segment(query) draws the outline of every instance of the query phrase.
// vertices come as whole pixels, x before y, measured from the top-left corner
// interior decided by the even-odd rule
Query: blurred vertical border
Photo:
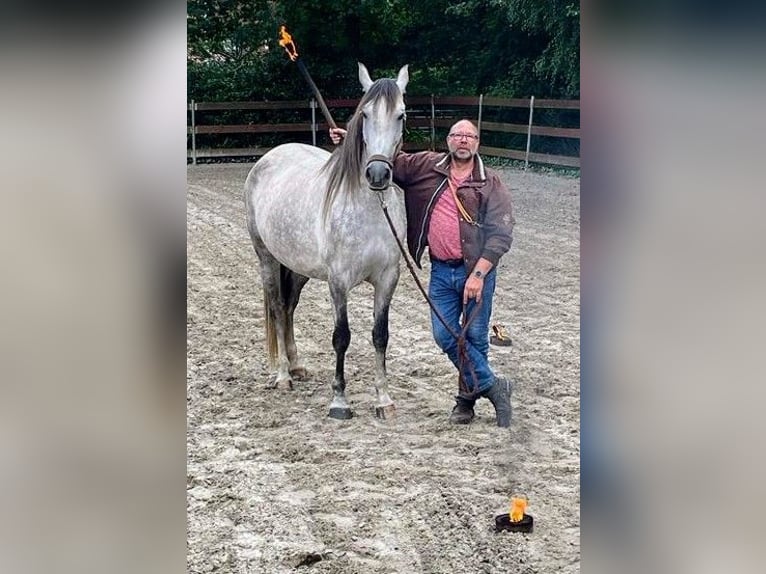
[[[766,206],[762,169],[766,120],[766,4],[753,2],[628,1],[586,2],[582,8],[582,223],[582,565],[585,572],[757,572],[763,569],[764,462],[762,452],[764,388],[761,365],[766,284],[762,215]]]
[[[185,2],[55,4],[9,1],[0,10],[0,284],[0,572],[168,572],[185,570],[185,154]]]

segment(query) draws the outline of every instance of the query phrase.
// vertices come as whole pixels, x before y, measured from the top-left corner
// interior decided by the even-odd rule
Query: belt
[[[434,257],[430,257],[431,261],[440,263],[453,268],[459,267],[465,264],[463,259],[454,259],[442,260]]]

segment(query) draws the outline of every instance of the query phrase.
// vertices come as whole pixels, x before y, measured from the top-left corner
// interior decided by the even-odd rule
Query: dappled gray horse
[[[359,63],[359,78],[365,93],[347,126],[348,132],[342,145],[331,155],[325,150],[301,144],[280,145],[263,156],[250,171],[245,184],[248,228],[260,263],[264,292],[264,306],[269,354],[272,364],[278,359],[275,386],[292,388],[292,380],[305,377],[306,373],[298,357],[293,330],[293,315],[302,289],[311,277],[328,282],[335,315],[333,339],[336,361],[330,417],[345,419],[353,416],[345,395],[344,359],[350,340],[347,312],[347,295],[352,288],[366,280],[374,286],[374,323],[372,338],[376,353],[375,385],[378,399],[377,414],[384,417],[393,413],[394,405],[388,393],[386,374],[389,305],[399,277],[399,250],[384,216],[377,194],[382,193],[398,235],[402,238],[406,227],[403,191],[392,184],[392,161],[401,144],[405,113],[403,94],[408,81],[407,66],[402,67],[397,78],[372,81],[366,68]]]

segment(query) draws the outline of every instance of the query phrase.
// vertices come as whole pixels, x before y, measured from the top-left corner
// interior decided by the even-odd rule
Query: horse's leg
[[[338,419],[350,419],[353,414],[346,400],[345,389],[346,385],[344,371],[345,355],[350,343],[350,332],[347,314],[347,292],[345,286],[334,284],[331,280],[330,285],[330,291],[335,313],[335,325],[332,342],[336,353],[336,366],[334,382],[332,386],[334,393],[333,399],[330,405],[329,416]]]
[[[299,300],[301,291],[309,279],[309,278],[282,267],[283,271],[282,282],[282,292],[285,299],[286,309],[286,347],[289,363],[289,373],[294,380],[303,380],[307,379],[308,375],[306,370],[299,359],[294,337],[294,312]]]
[[[261,265],[261,273],[267,308],[266,312],[271,316],[266,318],[267,326],[270,319],[271,323],[266,329],[273,328],[275,332],[277,365],[277,372],[274,382],[274,387],[292,390],[292,380],[289,370],[289,360],[287,352],[286,337],[287,329],[286,308],[281,290],[281,265],[266,249],[258,249],[259,245],[254,241]],[[269,348],[269,355],[273,357],[273,349]]]
[[[392,417],[395,413],[395,406],[388,393],[386,366],[386,356],[389,334],[389,312],[390,304],[399,276],[398,266],[389,273],[385,273],[374,285],[374,325],[372,333],[373,342],[376,352],[376,371],[375,384],[378,401],[376,408],[376,416],[383,419]]]

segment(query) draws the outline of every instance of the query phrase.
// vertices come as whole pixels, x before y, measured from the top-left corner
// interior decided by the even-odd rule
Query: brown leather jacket
[[[471,272],[479,258],[483,257],[496,266],[501,256],[510,249],[514,223],[511,194],[496,172],[485,167],[480,157],[475,155],[473,176],[457,189],[457,194],[465,209],[475,223],[469,223],[460,217],[460,232],[466,271]],[[450,193],[448,182],[450,154],[434,152],[409,153],[398,153],[394,163],[394,182],[404,190],[407,216],[408,249],[418,267],[422,268],[420,263],[427,241],[428,226],[437,199],[445,192]]]

